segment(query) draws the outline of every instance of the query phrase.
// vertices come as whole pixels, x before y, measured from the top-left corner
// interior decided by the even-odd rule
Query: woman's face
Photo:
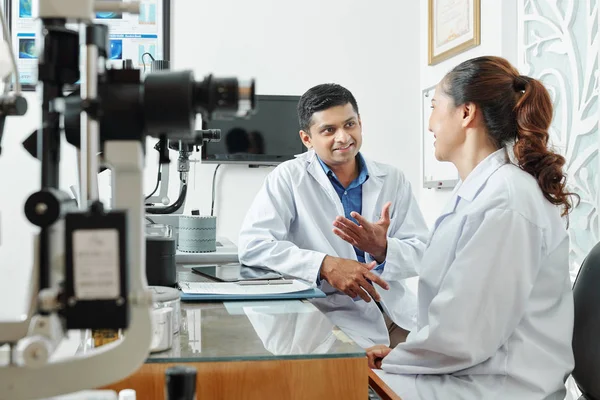
[[[435,156],[438,161],[453,161],[459,153],[459,151],[466,139],[466,133],[463,124],[462,107],[456,107],[452,99],[447,95],[443,89],[443,82],[440,82],[436,87],[434,96],[431,101],[432,112],[429,121],[429,130],[434,134],[435,142]]]

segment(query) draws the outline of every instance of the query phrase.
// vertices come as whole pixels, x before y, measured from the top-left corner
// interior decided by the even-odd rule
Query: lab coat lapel
[[[455,188],[453,192],[449,202],[446,204],[445,208],[441,214],[436,220],[433,228],[430,233],[430,237],[433,234],[443,220],[448,216],[455,212],[458,201],[458,197],[457,193],[462,183],[461,181]]]
[[[460,201],[465,200],[471,202],[476,196],[492,174],[502,166],[508,162],[508,157],[505,149],[500,149],[490,155],[480,163],[479,163],[463,183],[461,180],[454,190],[451,199],[448,203],[445,210],[436,221],[432,233],[436,230],[442,221],[449,215],[454,213]]]
[[[362,197],[362,216],[370,222],[376,222],[380,218],[382,210],[378,208],[378,200],[383,187],[383,179],[378,176],[371,176],[370,174],[369,179],[363,184]],[[394,199],[388,199],[391,201]]]
[[[307,158],[307,171],[319,184],[327,194],[337,207],[339,212],[343,215],[343,208],[341,202],[330,181],[319,162],[316,158],[316,156],[313,151],[313,154]]]
[[[394,199],[384,199],[382,204],[378,205],[379,198],[383,188],[386,172],[383,170],[376,164],[365,158],[365,162],[369,177],[363,185],[362,196],[362,216],[366,218],[369,222],[375,222],[380,219],[383,203],[390,201],[394,202]]]

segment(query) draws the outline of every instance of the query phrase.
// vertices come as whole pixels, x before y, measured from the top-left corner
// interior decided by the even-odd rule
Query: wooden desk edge
[[[402,400],[374,371],[369,368],[368,376],[369,380],[369,386],[372,387],[375,392],[384,400]]]
[[[367,399],[368,389],[368,379],[365,369],[367,361],[365,357],[349,357],[347,358],[329,358],[233,361],[162,363],[145,363],[135,373],[120,381],[102,388],[117,391],[125,389],[134,389],[139,399],[159,400],[164,398],[165,370],[175,365],[186,365],[195,367],[197,371],[196,395],[198,399],[232,399],[263,400],[275,392],[278,398],[292,398],[298,400],[310,400],[318,398],[337,398],[351,400]]]

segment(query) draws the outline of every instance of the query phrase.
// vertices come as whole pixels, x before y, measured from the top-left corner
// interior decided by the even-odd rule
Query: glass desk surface
[[[197,302],[181,302],[181,321],[179,333],[175,334],[172,348],[162,352],[151,354],[145,363],[176,362],[201,362],[292,359],[365,357],[365,351],[351,340],[338,328],[334,325],[313,305],[309,301],[289,300],[269,301]]]

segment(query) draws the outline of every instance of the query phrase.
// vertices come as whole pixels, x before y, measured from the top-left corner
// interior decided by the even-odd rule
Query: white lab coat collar
[[[310,150],[305,153],[297,157],[304,160],[305,159],[306,163],[307,172],[316,180],[331,199],[336,205],[339,200],[335,191],[332,185],[320,164],[314,151],[315,150]],[[338,213],[341,206],[341,201],[338,207]],[[343,208],[342,211],[343,214]]]
[[[468,176],[466,180],[458,183],[453,192],[450,200],[441,214],[436,220],[434,224],[434,228],[430,233],[430,239],[434,232],[445,217],[455,212],[458,205],[461,200],[472,202],[490,177],[496,170],[509,161],[509,159],[505,149],[501,149],[491,154],[478,164]]]
[[[473,200],[490,177],[497,169],[509,162],[508,156],[505,149],[503,148],[491,154],[478,164],[468,176],[458,189],[457,196],[472,203]]]
[[[381,215],[375,207],[375,205],[383,187],[384,182],[383,177],[387,175],[387,171],[383,170],[379,165],[363,156],[369,177],[363,185],[362,215],[368,220],[375,221],[379,219]],[[341,216],[343,213],[343,208],[337,194],[319,162],[316,153],[312,149],[301,155],[296,157],[306,160],[308,173],[316,180],[338,207]]]
[[[306,152],[295,156],[296,158],[303,159],[307,162],[307,168],[310,172],[312,170],[310,166],[312,165],[314,169],[314,165],[318,166],[322,172],[322,168],[319,163],[314,149],[311,149]],[[369,177],[375,176],[380,177],[387,175],[387,171],[386,171],[381,168],[375,163],[363,156],[367,169]],[[325,175],[324,172],[323,170],[323,175]]]

